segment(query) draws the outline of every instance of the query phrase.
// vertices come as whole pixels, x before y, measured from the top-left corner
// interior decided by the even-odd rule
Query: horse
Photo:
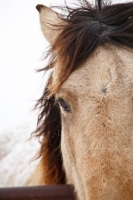
[[[55,7],[58,11],[40,4],[35,7],[39,12],[41,29],[43,34],[50,44],[50,48],[46,55],[49,59],[48,65],[40,70],[45,71],[52,70],[50,77],[41,97],[37,102],[36,107],[40,110],[36,129],[34,134],[40,138],[41,146],[39,154],[41,160],[38,168],[36,172],[38,184],[70,184],[74,186],[75,195],[78,200],[133,200],[133,2],[116,4],[106,3],[101,0],[98,0],[92,5],[86,0],[77,3],[77,7],[70,7],[66,5],[65,8]],[[64,9],[64,14],[59,13],[59,9]]]

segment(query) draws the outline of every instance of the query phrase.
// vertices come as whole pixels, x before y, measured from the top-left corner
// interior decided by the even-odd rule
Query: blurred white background
[[[42,62],[42,57],[43,53],[49,45],[43,36],[40,27],[39,18],[39,14],[35,7],[38,4],[43,4],[47,6],[52,5],[62,4],[63,0],[0,0],[0,175],[0,187],[25,185],[25,182],[31,175],[35,169],[40,159],[38,159],[32,162],[41,145],[36,138],[29,139],[36,126],[37,116],[37,112],[33,112],[32,109],[35,104],[37,99],[42,95],[42,91],[48,78],[48,74],[44,76],[44,73],[36,73],[36,69],[44,67],[44,61]]]
[[[44,39],[40,29],[39,18],[38,11],[34,8],[38,4],[44,4],[48,6],[51,4],[54,5],[64,1],[59,0],[55,2],[54,0],[0,0],[0,65],[0,131],[8,129],[26,122],[36,118],[35,113],[31,111],[32,108],[36,101],[40,96],[44,87],[45,80],[47,79],[47,76],[43,77],[43,73],[36,73],[34,70],[44,66],[44,64],[41,59],[42,54],[45,50],[48,45],[47,41]]]

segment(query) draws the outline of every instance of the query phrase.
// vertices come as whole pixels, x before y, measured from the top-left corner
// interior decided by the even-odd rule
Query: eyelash
[[[60,106],[63,110],[67,112],[71,112],[71,109],[68,103],[62,98],[58,98],[57,101]]]

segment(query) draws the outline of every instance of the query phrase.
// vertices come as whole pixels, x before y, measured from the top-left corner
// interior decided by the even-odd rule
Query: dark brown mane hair
[[[112,5],[98,0],[95,6],[91,5],[85,0],[80,3],[80,7],[74,8],[69,8],[67,5],[66,8],[59,8],[62,9],[67,10],[68,14],[59,16],[63,20],[66,22],[60,34],[57,38],[54,44],[48,52],[46,56],[50,56],[50,61],[47,67],[39,71],[46,70],[54,67],[57,62],[60,72],[58,80],[54,87],[50,87],[50,80],[48,83],[41,98],[37,101],[36,108],[40,108],[40,113],[38,119],[37,127],[34,134],[41,138],[41,142],[40,157],[41,155],[44,167],[44,178],[46,184],[60,184],[65,183],[65,173],[62,166],[63,165],[61,151],[60,152],[61,129],[61,119],[60,114],[59,107],[55,99],[55,94],[61,85],[68,77],[71,73],[79,68],[82,64],[91,54],[99,45],[109,44],[124,47],[133,48],[133,3],[124,3]],[[50,98],[47,94],[51,94]]]

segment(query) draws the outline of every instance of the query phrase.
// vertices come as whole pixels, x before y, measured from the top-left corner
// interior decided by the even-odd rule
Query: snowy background
[[[35,169],[38,161],[32,162],[32,160],[39,148],[39,143],[35,139],[28,141],[29,138],[36,125],[37,113],[31,111],[36,101],[41,95],[48,77],[47,75],[43,77],[43,73],[36,73],[35,70],[45,66],[41,59],[43,53],[49,44],[44,38],[40,30],[39,17],[38,11],[35,8],[37,4],[44,4],[48,6],[51,4],[55,4],[54,0],[8,0],[0,0],[1,5],[0,8],[0,186],[15,186],[24,185],[26,180],[32,173]],[[61,0],[56,2],[56,4],[62,2]]]
[[[40,29],[38,10],[34,9],[37,4],[54,5],[59,5],[63,3],[63,0],[0,0],[0,72],[0,186],[6,186],[25,185],[24,179],[33,172],[38,162],[30,162],[39,148],[39,145],[36,140],[28,141],[31,133],[36,127],[37,113],[31,111],[34,105],[36,100],[40,97],[48,76],[47,75],[43,77],[43,73],[36,73],[35,70],[44,66],[44,62],[41,61],[42,54],[46,49],[48,42],[44,39]],[[69,1],[73,3],[73,0]],[[116,2],[121,2],[120,0]]]

